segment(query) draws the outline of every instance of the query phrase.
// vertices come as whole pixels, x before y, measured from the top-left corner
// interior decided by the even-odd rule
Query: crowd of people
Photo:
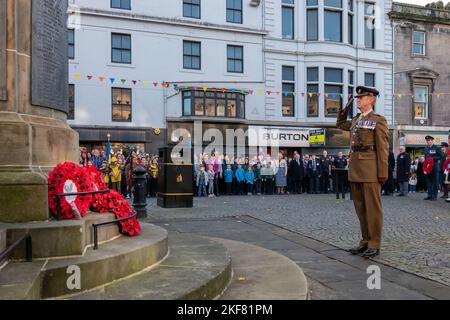
[[[337,186],[336,181],[335,169],[339,169],[344,174],[348,167],[347,157],[341,152],[336,156],[329,156],[325,149],[321,156],[311,155],[302,156],[295,150],[292,157],[288,157],[282,152],[278,152],[278,157],[274,159],[269,155],[261,155],[250,157],[230,157],[226,155],[217,155],[213,152],[209,154],[200,154],[194,158],[194,187],[196,195],[213,197],[221,195],[232,195],[295,194],[308,193],[313,194],[334,192]],[[348,190],[346,178],[337,179],[341,191]]]
[[[103,178],[110,188],[119,192],[127,198],[131,198],[133,193],[133,171],[138,166],[143,167],[146,171],[146,177],[147,181],[146,192],[147,197],[156,197],[158,180],[159,164],[159,159],[158,155],[142,154],[137,154],[134,150],[126,153],[118,152],[113,152],[107,157],[106,152],[98,149],[93,149],[91,153],[83,146],[80,150],[80,165],[84,166],[91,165],[95,166],[102,174]]]
[[[327,151],[323,150],[322,155],[309,154],[302,156],[296,150],[290,158],[282,152],[278,152],[278,157],[274,158],[269,154],[250,157],[231,157],[225,154],[217,155],[214,151],[210,154],[201,154],[194,156],[193,175],[194,195],[200,197],[214,197],[222,195],[249,195],[300,194],[304,193],[313,194],[336,192],[342,193],[350,191],[347,177],[349,161],[347,156],[340,152],[335,156],[330,156]],[[117,190],[127,198],[133,197],[133,170],[139,165],[146,170],[147,185],[146,190],[147,197],[157,197],[158,173],[160,169],[158,155],[138,154],[133,151],[124,154],[120,152],[112,152],[108,158],[104,150],[95,149],[89,152],[83,147],[80,154],[80,165],[93,165],[101,171],[104,179],[111,189]],[[411,159],[404,146],[400,148],[396,159],[392,150],[389,155],[389,177],[382,189],[382,195],[392,195],[398,191],[398,196],[405,196],[409,193],[426,192],[430,190],[430,182],[424,171],[425,155]],[[441,198],[449,199],[450,183],[450,154],[447,142],[443,143],[439,154],[442,159],[438,161],[435,169],[438,177],[436,187],[443,192]]]

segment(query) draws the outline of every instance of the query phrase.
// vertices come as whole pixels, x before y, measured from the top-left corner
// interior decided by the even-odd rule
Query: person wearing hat
[[[441,161],[443,155],[440,147],[434,144],[434,137],[428,134],[425,138],[427,145],[425,148],[425,159],[432,159],[434,164],[432,169],[430,173],[426,175],[427,187],[428,196],[423,200],[437,200],[439,185],[439,180],[440,182],[439,176]]]
[[[353,97],[351,97],[345,108],[338,113],[337,126],[340,130],[350,131],[351,137],[349,168],[349,180],[351,187],[355,210],[359,220],[362,238],[355,248],[350,249],[351,254],[360,254],[364,257],[371,258],[380,254],[383,220],[383,211],[381,199],[381,188],[388,178],[389,131],[386,119],[373,111],[379,92],[373,88],[360,86],[356,88],[359,112],[351,121],[347,119],[349,110],[353,105]]]

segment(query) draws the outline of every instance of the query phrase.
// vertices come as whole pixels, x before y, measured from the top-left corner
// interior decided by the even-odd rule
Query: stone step
[[[33,300],[40,299],[41,277],[41,271],[46,261],[39,261],[37,262],[10,262],[0,270],[0,300],[24,300],[31,299]]]
[[[175,300],[179,299],[198,300],[204,300],[213,299],[221,295],[231,280],[232,275],[231,258],[225,246],[212,239],[191,235],[170,234],[169,239],[169,257],[155,267],[127,279],[115,282],[100,289],[70,297],[70,299],[89,300]]]
[[[95,223],[114,220],[116,219],[114,214],[95,214],[91,213],[81,220],[48,221],[40,222],[21,223],[9,224],[1,224],[0,228],[7,229],[6,243],[11,244],[22,235],[27,232],[31,235],[33,248],[33,259],[60,257],[79,256],[83,255],[85,248],[93,243],[93,239],[92,224]],[[98,229],[98,236],[99,242],[105,242],[120,236],[119,230],[117,225],[103,227]],[[11,259],[23,259],[25,256],[25,243],[22,243],[15,251]]]
[[[48,261],[42,272],[42,298],[50,298],[74,293],[92,289],[139,272],[161,261],[168,254],[168,234],[166,230],[150,224],[141,223],[142,230],[140,235],[134,238],[126,237],[122,237],[104,244],[100,245],[98,250],[93,250],[93,248],[88,248],[86,252],[82,257],[63,259],[53,259]],[[72,275],[67,273],[71,265],[79,269],[81,288],[73,290],[69,289],[67,285],[68,278]]]
[[[305,300],[308,298],[308,289],[307,280],[302,270],[295,262],[280,254],[254,245],[236,241],[212,238],[226,247],[230,253],[232,258],[233,278],[231,283],[220,299],[225,300]]]

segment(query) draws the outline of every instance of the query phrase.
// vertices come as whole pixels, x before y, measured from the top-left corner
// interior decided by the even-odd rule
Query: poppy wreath
[[[134,212],[128,202],[121,194],[114,190],[110,190],[110,192],[107,196],[109,199],[109,205],[111,209],[115,214],[117,219],[122,219],[134,215]],[[120,222],[121,232],[128,235],[128,236],[133,237],[139,235],[141,231],[141,227],[135,216],[134,218]]]
[[[92,195],[91,210],[96,212],[103,213],[108,213],[110,210],[109,197],[109,193],[97,193]],[[83,167],[86,172],[90,178],[92,186],[91,188],[93,191],[106,190],[108,187],[104,181],[102,177],[101,173],[95,166],[89,165],[91,166]]]
[[[57,194],[60,194],[74,192],[87,192],[92,190],[92,182],[89,176],[85,170],[75,163],[66,162],[56,166],[49,174],[48,182],[49,186],[49,191],[48,195],[50,212],[56,217],[58,216],[57,204],[58,200]],[[83,218],[86,215],[89,209],[93,195],[80,195],[75,197],[74,204]],[[68,197],[60,197],[60,204],[61,212],[60,219],[76,219],[77,217],[73,208],[66,198]],[[72,183],[67,184],[69,179]]]
[[[423,171],[425,175],[429,175],[432,171],[434,167],[434,159],[430,157],[428,158],[426,158],[423,163]]]

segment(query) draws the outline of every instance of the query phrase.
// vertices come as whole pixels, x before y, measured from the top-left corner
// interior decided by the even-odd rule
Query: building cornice
[[[355,61],[375,63],[384,64],[390,66],[394,63],[390,60],[383,60],[371,58],[367,58],[357,57],[356,55],[340,54],[332,52],[309,52],[295,51],[291,51],[272,49],[264,49],[264,52],[269,53],[281,54],[285,54],[299,56],[312,56],[316,57],[321,56],[336,58],[343,58],[350,59]],[[379,51],[382,53],[393,53],[388,51]]]
[[[427,8],[427,7],[409,4],[399,3],[394,2],[392,7],[392,11],[388,14],[391,20],[404,20],[411,21],[426,22],[435,24],[437,23],[441,24],[450,25],[450,11],[431,8]]]
[[[266,36],[268,32],[264,30],[240,27],[218,24],[203,22],[197,22],[189,20],[176,18],[167,18],[123,12],[120,12],[82,7],[76,10],[78,11],[69,10],[69,14],[80,14],[90,16],[136,21],[169,25],[195,28],[238,33]]]

